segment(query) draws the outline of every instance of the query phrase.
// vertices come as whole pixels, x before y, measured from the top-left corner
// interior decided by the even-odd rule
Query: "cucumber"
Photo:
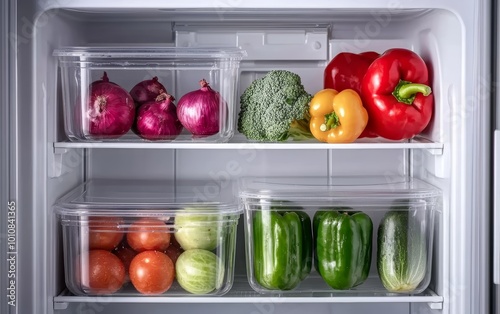
[[[385,288],[391,292],[410,292],[415,290],[425,277],[427,262],[426,236],[420,227],[420,223],[415,219],[411,219],[409,210],[396,210],[387,212],[379,226],[377,243],[378,247],[377,258],[377,265],[379,276]]]

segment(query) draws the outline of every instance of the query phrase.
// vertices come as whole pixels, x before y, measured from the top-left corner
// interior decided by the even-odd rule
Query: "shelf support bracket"
[[[59,147],[55,147],[53,142],[48,149],[52,151],[52,154],[48,154],[48,176],[51,178],[58,178],[67,173],[71,172],[76,168],[80,167],[84,158],[83,158],[86,151],[85,149],[71,148]]]
[[[65,310],[67,309],[69,304],[67,303],[69,302],[65,302],[55,301],[53,303],[53,309],[56,310]]]
[[[435,310],[442,310],[443,308],[443,303],[441,302],[429,302],[428,304],[430,308],[430,309]]]

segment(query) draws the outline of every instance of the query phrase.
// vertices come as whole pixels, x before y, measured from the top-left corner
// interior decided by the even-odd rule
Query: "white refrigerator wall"
[[[500,7],[498,1],[494,3],[492,11],[494,15],[492,23],[493,27],[493,37],[494,42],[493,53],[493,71],[495,71],[493,83],[494,95],[496,96],[493,102],[493,109],[495,113],[494,135],[493,146],[494,144],[493,159],[493,169],[492,173],[493,181],[493,204],[492,208],[493,228],[492,232],[493,238],[493,262],[492,299],[493,313],[500,314],[500,84],[499,86],[500,78]]]
[[[428,304],[391,303],[363,304],[354,302],[349,304],[211,304],[113,304],[102,302],[97,305],[82,303],[72,305],[56,313],[133,313],[143,311],[154,313],[177,310],[194,313],[204,311],[258,313],[276,313],[312,311],[319,313],[443,313],[448,314],[485,313],[488,300],[487,242],[488,150],[489,100],[482,94],[481,85],[487,78],[488,61],[484,58],[488,49],[489,2],[466,3],[422,1],[418,8],[440,8],[403,10],[414,7],[412,3],[400,2],[398,11],[387,11],[390,3],[362,1],[354,3],[343,1],[333,4],[328,1],[310,1],[298,10],[279,9],[298,5],[278,1],[271,4],[264,1],[208,4],[209,10],[171,10],[170,5],[159,2],[108,1],[105,8],[97,1],[48,2],[40,1],[38,7],[25,1],[17,16],[19,29],[25,27],[23,18],[33,22],[33,42],[25,43],[18,55],[19,82],[33,86],[33,92],[20,93],[15,107],[19,112],[18,121],[30,121],[14,138],[20,143],[19,148],[23,154],[18,173],[23,209],[23,235],[19,237],[23,253],[21,282],[19,290],[24,301],[18,306],[19,313],[54,313],[52,299],[64,289],[61,253],[60,231],[51,210],[54,201],[86,178],[205,178],[222,180],[245,175],[281,175],[406,174],[421,178],[440,187],[444,193],[444,206],[436,227],[436,241],[432,289],[444,299],[443,310],[431,310]],[[436,155],[426,150],[345,150],[258,150],[249,148],[234,150],[181,150],[53,149],[53,142],[64,140],[58,70],[51,51],[61,46],[103,43],[175,43],[175,25],[181,25],[188,36],[199,23],[220,30],[223,24],[250,27],[267,22],[269,32],[279,29],[281,25],[296,25],[297,29],[310,22],[329,26],[328,54],[310,61],[299,55],[281,62],[275,52],[265,60],[250,60],[243,63],[240,91],[250,83],[248,79],[277,66],[295,71],[303,77],[309,92],[314,93],[322,87],[322,69],[344,41],[346,49],[382,51],[394,45],[412,48],[425,58],[432,70],[436,103],[435,122],[425,135],[435,141],[444,143],[443,153]],[[370,22],[377,23],[376,12],[394,12],[386,26],[381,24],[364,38],[360,37],[364,29],[370,32]],[[238,269],[244,271],[241,227],[238,236]],[[277,9],[244,11],[243,7],[272,7]],[[186,8],[200,6],[196,1],[183,1],[182,6]],[[226,28],[225,38],[231,42],[235,30]],[[119,7],[144,7],[140,9],[124,10]],[[199,36],[212,36],[209,32]]]

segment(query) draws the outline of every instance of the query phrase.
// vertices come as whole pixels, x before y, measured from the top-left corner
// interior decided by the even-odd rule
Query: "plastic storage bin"
[[[233,281],[236,229],[241,212],[231,191],[225,191],[214,182],[186,181],[176,183],[153,181],[124,181],[92,180],[78,187],[56,202],[55,211],[62,225],[65,277],[67,288],[76,295],[99,295],[108,294],[131,295],[162,295],[175,296],[212,295],[217,296],[225,294],[230,288]]]
[[[435,214],[441,210],[441,192],[434,187],[416,179],[395,177],[269,178],[250,178],[240,179],[240,200],[245,216],[247,273],[251,288],[260,293],[326,292],[333,293],[394,293],[417,294],[425,290],[430,282],[432,261],[434,222]]]
[[[219,110],[211,110],[204,112],[204,130],[189,132],[185,124],[180,136],[173,131],[166,136],[145,140],[212,142],[226,142],[233,136],[235,127],[235,109],[237,102],[237,92],[239,77],[239,64],[245,52],[236,48],[213,49],[203,48],[149,47],[71,47],[54,50],[54,56],[58,57],[61,70],[65,129],[68,138],[73,141],[139,141],[145,139],[133,132],[138,115],[137,110],[132,110],[135,103],[122,92],[132,93],[132,89],[137,83],[157,77],[159,82],[166,88],[166,92],[176,99],[175,104],[184,95],[191,91],[200,89],[200,80],[205,79],[211,88],[220,93]],[[97,97],[103,94],[101,89],[91,93],[91,83],[103,79],[105,71],[108,80],[119,85],[123,90],[113,88],[103,88],[107,92],[113,90],[112,94],[117,96],[113,104],[120,103],[119,109],[113,109],[118,114],[108,114],[105,119],[102,115],[109,109],[108,102],[101,101]]]

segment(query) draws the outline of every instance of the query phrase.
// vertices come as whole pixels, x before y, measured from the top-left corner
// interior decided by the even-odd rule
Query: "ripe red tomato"
[[[172,261],[174,264],[174,266],[176,262],[178,257],[182,254],[183,250],[179,247],[175,246],[176,245],[171,244],[164,252]]]
[[[142,218],[133,223],[128,229],[127,240],[128,243],[131,248],[138,252],[152,250],[165,251],[170,244],[170,230],[164,222],[158,219]]]
[[[129,273],[131,282],[138,291],[143,294],[161,294],[168,290],[172,285],[175,275],[175,271],[173,262],[166,254],[156,251],[145,251],[135,256],[130,265]]]
[[[124,235],[120,227],[123,223],[122,219],[118,217],[90,217],[89,222],[89,249],[91,250],[95,249],[112,250],[120,243]]]
[[[132,260],[137,254],[134,250],[124,245],[119,247],[115,250],[113,252],[121,261],[124,265],[125,269],[125,281],[128,282],[130,281],[129,275],[129,270],[130,264]]]
[[[84,288],[89,290],[91,294],[109,294],[118,291],[124,283],[125,277],[125,267],[118,257],[105,250],[91,250],[88,254],[88,260],[81,261],[83,267],[79,270],[81,275],[76,277],[82,278],[81,283]]]

